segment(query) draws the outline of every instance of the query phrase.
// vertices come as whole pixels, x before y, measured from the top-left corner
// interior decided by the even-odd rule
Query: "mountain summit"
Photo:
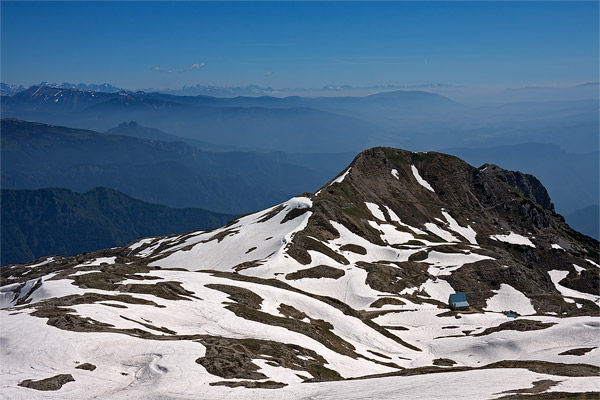
[[[564,382],[555,392],[597,392],[597,349],[599,294],[598,241],[573,231],[554,210],[546,190],[535,177],[488,164],[476,169],[458,158],[438,153],[416,153],[390,148],[374,148],[360,153],[346,170],[314,194],[304,194],[269,209],[243,216],[220,229],[139,240],[127,246],[66,258],[54,255],[26,265],[13,265],[2,269],[3,342],[3,391],[14,398],[25,398],[36,390],[58,390],[55,398],[174,396],[181,398],[227,396],[304,398],[328,393],[333,398],[359,398],[358,394],[391,398],[405,387],[426,389],[442,383],[452,396],[463,396],[448,383],[458,378],[480,383],[478,399],[539,385],[537,381]],[[349,380],[335,384],[306,385],[301,382],[319,382],[378,376],[376,380]],[[449,297],[461,298],[460,309],[448,309]],[[281,392],[258,393],[245,388],[278,388]],[[424,382],[418,375],[443,371],[449,373],[432,375]],[[549,391],[556,383],[539,388]]]

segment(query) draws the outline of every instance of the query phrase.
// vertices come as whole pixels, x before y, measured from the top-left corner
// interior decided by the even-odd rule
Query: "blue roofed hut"
[[[467,301],[465,293],[461,292],[456,292],[458,293],[451,294],[449,298],[449,305],[450,309],[455,310],[468,310],[469,308],[469,304]]]

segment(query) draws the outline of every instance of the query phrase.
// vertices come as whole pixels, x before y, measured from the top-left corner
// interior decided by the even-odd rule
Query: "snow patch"
[[[478,244],[475,238],[477,233],[468,225],[467,227],[461,227],[458,223],[447,211],[442,209],[442,213],[448,222],[449,224],[449,229],[459,234],[465,238],[470,243],[474,245]]]
[[[348,168],[344,173],[333,181],[332,182],[329,186],[333,185],[335,183],[341,183],[345,178],[348,174],[350,172],[351,168]]]
[[[445,303],[447,303],[451,294],[455,293],[455,291],[450,284],[446,281],[442,279],[437,279],[433,280],[429,278],[425,283],[420,286],[419,290],[424,290],[431,298],[439,301]]]
[[[519,291],[507,284],[501,284],[499,290],[493,290],[496,294],[486,301],[486,309],[490,311],[502,312],[505,311],[513,311],[523,315],[531,315],[536,313],[536,312],[529,298]]]
[[[479,261],[487,259],[494,259],[490,257],[473,253],[461,254],[463,253],[444,253],[435,251],[431,251],[426,259],[421,262],[431,264],[428,270],[429,273],[434,276],[443,276],[450,275],[452,271],[457,270],[465,264],[473,263]]]
[[[407,228],[411,230],[416,234],[419,234],[426,235],[427,233],[415,227],[413,227],[409,225],[402,222],[396,213],[387,206],[384,206],[388,213],[392,221],[398,223],[398,224]]]
[[[515,233],[511,231],[508,235],[491,235],[490,238],[495,240],[504,242],[512,244],[529,246],[535,248],[535,245],[531,242],[529,238],[523,236]]]
[[[370,202],[365,202],[365,204],[374,217],[382,221],[386,221],[385,217],[378,205]]]
[[[400,179],[399,174],[397,170],[398,169],[393,169],[392,168],[391,173],[395,178],[399,180]]]
[[[586,261],[590,263],[595,266],[595,267],[600,268],[600,265],[597,263],[589,259],[586,259]]]
[[[394,244],[402,244],[414,239],[414,236],[410,233],[397,230],[393,225],[387,224],[383,224],[379,225],[374,221],[369,221],[369,224],[374,228],[380,231],[382,239],[391,245]]]
[[[435,193],[434,189],[431,186],[428,182],[421,177],[417,169],[414,165],[411,165],[411,169],[414,176],[418,183],[422,186],[431,191]]]
[[[459,242],[459,240],[453,235],[449,232],[441,228],[435,224],[433,223],[425,223],[425,228],[429,231],[447,242]]]
[[[297,217],[282,223],[286,215],[293,209],[304,209],[312,207],[312,201],[305,197],[296,197],[283,204],[283,210],[265,221],[263,217],[280,206],[275,206],[263,211],[245,216],[241,218],[233,224],[208,232],[201,232],[182,243],[171,248],[172,252],[161,259],[154,261],[151,265],[165,268],[174,267],[186,268],[190,270],[213,269],[224,271],[232,268],[241,263],[271,258],[281,261],[278,256],[282,259],[286,248],[295,234],[305,228],[312,213],[309,211]],[[261,237],[268,234],[268,239],[257,241],[257,237]],[[248,248],[257,247],[254,251],[247,253]]]
[[[588,300],[593,302],[600,306],[600,296],[590,294],[581,292],[562,286],[559,282],[565,278],[569,273],[569,271],[556,270],[552,270],[548,272],[556,288],[563,296]]]

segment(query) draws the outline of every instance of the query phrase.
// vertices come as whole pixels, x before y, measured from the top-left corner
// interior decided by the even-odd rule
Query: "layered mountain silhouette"
[[[552,396],[594,396],[598,372],[596,339],[600,325],[597,320],[600,302],[598,241],[571,229],[554,209],[546,190],[535,177],[491,165],[476,168],[455,157],[433,152],[417,153],[390,148],[374,148],[360,153],[349,166],[316,193],[304,193],[272,207],[243,216],[218,229],[136,240],[128,245],[70,257],[44,257],[32,263],[1,268],[3,337],[19,350],[2,356],[13,367],[3,390],[9,396],[17,397],[50,387],[73,396],[91,392],[98,396],[192,396],[295,397],[341,396],[360,386],[375,397],[388,396],[425,379],[438,385],[465,379],[477,383],[480,394],[486,380],[497,382],[488,396],[497,396],[501,390],[527,390],[532,387]],[[449,309],[449,296],[461,292],[469,305],[457,310]],[[276,392],[255,392],[249,388],[272,388]],[[340,381],[333,384],[307,385],[326,381]]]
[[[499,99],[490,98],[487,105],[464,105],[438,94],[416,90],[400,90],[359,97],[247,97],[177,96],[163,93],[129,92],[105,92],[46,86],[33,86],[10,96],[2,95],[2,116],[106,132],[125,121],[133,121],[178,136],[215,144],[265,150],[310,153],[356,152],[376,144],[399,146],[413,150],[455,147],[484,147],[532,142],[553,143],[571,152],[580,153],[598,147],[598,100],[596,95],[584,100],[522,102],[518,94],[504,98],[505,104],[495,104]]]
[[[1,194],[2,211],[1,248],[1,265],[27,262],[49,254],[59,254],[65,256],[126,244],[139,237],[163,235],[188,231],[202,227],[206,229],[213,229],[235,219],[234,215],[221,214],[194,208],[176,209],[137,200],[110,188],[96,188],[83,194],[76,193],[66,189],[51,188],[35,190],[14,190],[2,189]]]
[[[1,127],[2,143],[2,186],[8,189],[36,189],[48,187],[61,187],[80,192],[84,192],[100,186],[113,188],[140,200],[177,207],[196,207],[227,213],[242,213],[268,206],[301,192],[318,188],[326,178],[313,170],[297,165],[293,165],[270,155],[248,152],[206,152],[182,142],[170,142],[140,139],[129,136],[111,135],[90,131],[3,118]]]

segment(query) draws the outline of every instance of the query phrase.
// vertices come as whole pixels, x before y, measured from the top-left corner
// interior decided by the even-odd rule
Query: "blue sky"
[[[364,86],[377,85],[408,85],[435,82],[459,85],[495,85],[518,86],[541,84],[560,85],[598,80],[598,2],[313,2],[234,2],[2,2],[1,77],[3,82],[28,85],[42,81],[57,82],[111,83],[128,89],[149,88],[173,88],[197,84],[233,86],[253,84],[276,87],[319,87],[327,84]]]

